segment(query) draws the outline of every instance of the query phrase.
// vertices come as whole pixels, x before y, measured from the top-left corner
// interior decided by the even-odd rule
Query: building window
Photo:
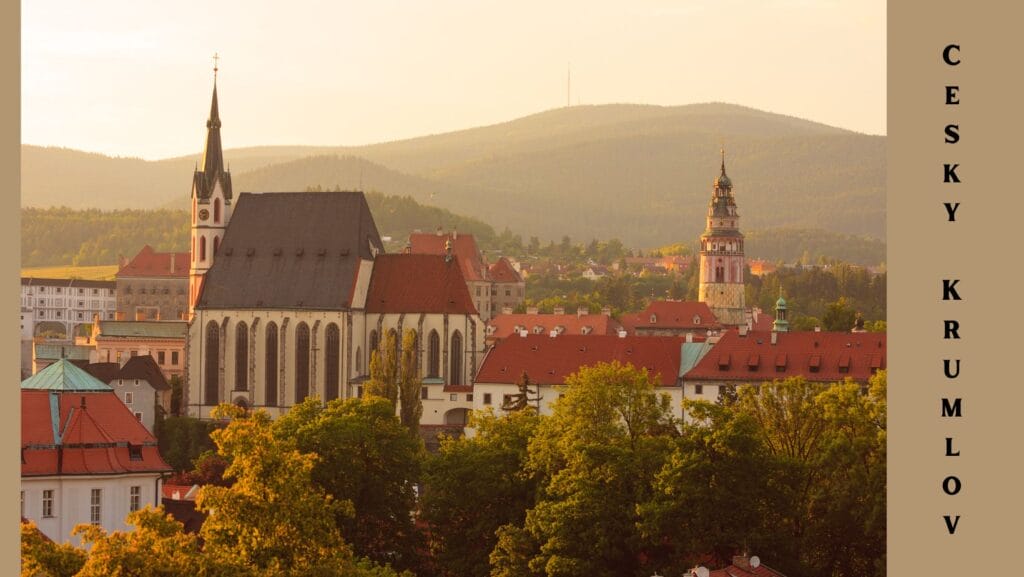
[[[136,445],[128,444],[130,461],[143,461],[142,450],[141,445]],[[136,416],[140,421],[142,413],[135,413]]]
[[[94,295],[98,295],[99,291],[98,289],[93,289],[92,294]]]
[[[135,412],[134,414],[136,418],[139,422],[142,422],[143,418],[143,413],[141,412]]]
[[[278,333],[276,325],[271,322],[267,326],[265,333],[265,404],[268,406],[277,406],[278,356]]]
[[[492,403],[492,394],[490,393],[484,393],[483,396],[483,404],[487,405],[491,405]]]
[[[136,350],[131,350],[130,353],[130,357],[132,357],[133,358],[138,356],[138,351]]]
[[[473,400],[473,395],[474,394],[470,393],[466,395],[466,401],[468,402],[472,402]]]
[[[463,349],[461,332],[456,331],[451,338],[451,363],[449,379],[449,383],[455,385],[462,385],[462,357]]]
[[[175,366],[179,365],[179,353],[176,351],[172,351],[171,356],[171,364]]]
[[[219,327],[215,321],[210,321],[207,326],[206,334],[205,377],[205,395],[204,404],[211,406],[216,405],[220,402],[219,395],[220,386],[219,381]]]
[[[92,524],[99,525],[101,521],[102,489],[91,489],[90,514],[90,520]]]
[[[363,386],[359,384],[356,388],[356,397],[358,398],[362,398],[363,394]]]
[[[160,365],[164,365],[166,360],[165,353],[164,351],[159,351],[158,354],[158,364]]]
[[[458,394],[454,393],[453,393],[451,394],[450,395],[450,401],[457,401],[458,399]]]
[[[703,385],[699,384],[698,384],[694,386],[694,391],[696,395],[702,395],[703,393]]]
[[[421,399],[426,400],[429,398],[429,388],[426,386],[421,386]]]
[[[55,290],[56,293],[60,294],[62,292],[62,288],[61,287],[57,287]]]
[[[438,378],[440,369],[440,340],[439,335],[436,330],[432,330],[428,339],[428,372],[427,376],[430,378]]]
[[[54,490],[48,489],[43,491],[42,504],[42,516],[45,518],[49,518],[54,516]]]
[[[129,505],[130,512],[138,511],[141,507],[141,486],[131,486],[130,489],[130,507]]]
[[[221,215],[221,203],[219,198],[214,200],[214,223],[220,223]]]
[[[295,336],[295,404],[301,403],[309,394],[310,341],[310,334],[308,325],[304,322],[297,325]]]
[[[125,404],[129,406],[133,404],[133,392],[129,391],[128,391],[124,393],[125,399]]]
[[[239,322],[236,326],[235,357],[235,390],[240,391],[248,391],[248,376],[249,346],[248,342],[249,332],[246,322]]]
[[[329,323],[325,331],[325,385],[324,396],[326,401],[330,401],[338,398],[339,394],[340,370],[340,331],[338,326],[333,323]]]

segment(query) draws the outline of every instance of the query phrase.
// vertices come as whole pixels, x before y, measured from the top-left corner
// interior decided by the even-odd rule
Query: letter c
[[[943,59],[947,64],[951,66],[955,66],[960,64],[959,57],[954,61],[952,58],[952,52],[955,50],[959,55],[960,46],[955,44],[950,44],[944,48],[943,53]]]

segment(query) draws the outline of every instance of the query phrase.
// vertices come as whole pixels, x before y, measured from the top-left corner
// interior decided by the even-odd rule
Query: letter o
[[[943,480],[943,490],[946,494],[951,496],[956,495],[960,492],[962,485],[960,480],[955,476],[950,476]]]
[[[951,66],[955,66],[960,64],[959,57],[956,61],[952,60],[952,55],[951,55],[954,50],[959,54],[960,46],[956,44],[950,44],[944,48],[943,53],[943,59],[947,64]]]

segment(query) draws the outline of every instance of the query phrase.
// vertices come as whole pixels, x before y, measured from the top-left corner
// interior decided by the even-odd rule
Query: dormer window
[[[533,333],[536,334],[542,334],[544,331],[544,327],[540,325],[535,325],[533,328]]]
[[[651,325],[657,322],[657,318],[656,314],[652,314],[651,313],[649,321]]]
[[[692,321],[694,325],[700,325],[701,323],[701,317],[698,315],[694,315]]]
[[[131,461],[143,461],[142,451],[142,447],[139,445],[131,445],[130,443],[129,447],[129,456]]]

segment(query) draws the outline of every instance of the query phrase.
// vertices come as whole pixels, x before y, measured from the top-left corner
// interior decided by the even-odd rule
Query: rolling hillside
[[[859,134],[808,121],[727,104],[702,104],[673,107],[629,105],[578,106],[553,110],[495,125],[362,147],[258,147],[226,150],[238,191],[303,190],[310,186],[358,188],[405,196],[529,236],[555,240],[566,234],[577,239],[618,237],[631,246],[655,246],[692,238],[703,228],[703,214],[719,162],[718,149],[723,139],[727,148],[727,163],[745,228],[810,227],[885,239],[885,137]],[[23,206],[184,207],[187,200],[190,173],[199,155],[149,162],[136,159],[116,159],[76,151],[25,146],[23,150]],[[224,134],[230,143],[229,123]]]

